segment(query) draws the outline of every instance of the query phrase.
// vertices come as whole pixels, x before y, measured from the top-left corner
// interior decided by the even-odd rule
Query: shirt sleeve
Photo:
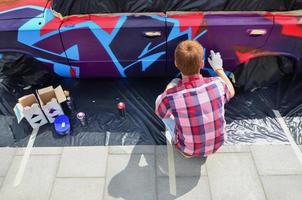
[[[171,115],[171,110],[168,98],[166,95],[166,92],[163,93],[157,97],[155,105],[155,111],[156,115],[163,119],[165,118],[169,118]]]
[[[223,89],[223,94],[225,98],[225,102],[228,102],[231,98],[231,94],[229,89],[227,85],[222,78],[219,77],[220,82],[222,83]]]

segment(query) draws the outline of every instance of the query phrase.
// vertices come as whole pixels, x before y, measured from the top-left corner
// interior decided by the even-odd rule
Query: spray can
[[[56,132],[59,136],[63,136],[69,134],[71,130],[69,129],[71,128],[70,123],[68,116],[64,115],[61,115],[59,116],[55,119],[54,124]]]
[[[86,114],[83,112],[79,112],[77,115],[77,119],[80,121],[82,126],[86,126],[87,122],[86,124]]]
[[[70,92],[66,90],[65,89],[64,93],[66,97],[66,104],[67,106],[70,111],[73,111],[73,105],[72,100],[70,96]]]
[[[119,102],[117,105],[118,110],[120,117],[123,117],[124,119],[125,115],[125,109],[126,107],[124,102]]]

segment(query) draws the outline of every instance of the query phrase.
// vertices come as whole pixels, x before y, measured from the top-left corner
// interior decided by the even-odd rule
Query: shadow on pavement
[[[201,160],[197,158],[188,159],[183,157],[177,152],[175,152],[175,161],[176,181],[177,195],[175,196],[170,194],[169,186],[168,167],[168,159],[165,146],[163,146],[162,151],[155,154],[157,155],[140,153],[132,153],[129,161],[126,167],[120,172],[113,176],[109,184],[107,189],[110,196],[116,198],[121,198],[127,200],[152,200],[157,199],[172,200],[184,195],[196,187],[199,181],[201,174],[201,166],[206,163],[206,159]],[[134,148],[133,152],[135,152]]]

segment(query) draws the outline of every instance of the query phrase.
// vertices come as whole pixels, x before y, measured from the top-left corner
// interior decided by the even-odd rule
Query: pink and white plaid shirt
[[[224,136],[226,132],[225,128],[226,124],[224,114],[225,112],[224,105],[230,98],[230,92],[224,81],[219,77],[204,78],[200,75],[191,76],[185,77],[179,82],[177,86],[170,89],[162,93],[158,98],[156,104],[156,114],[161,118],[169,118],[172,114],[175,119],[175,144],[178,149],[186,155],[196,157],[202,157],[207,156],[217,151],[224,141]]]

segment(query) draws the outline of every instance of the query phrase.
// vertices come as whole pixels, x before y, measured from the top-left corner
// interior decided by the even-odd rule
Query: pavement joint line
[[[214,154],[250,154],[250,152],[238,152],[233,151],[229,152],[217,152]]]
[[[52,186],[50,190],[49,199],[50,200],[52,199],[53,192],[56,180],[57,180],[57,177],[61,163],[63,152],[64,149],[62,147],[61,151],[61,155],[60,153],[59,158],[56,170],[55,176],[53,181]],[[59,155],[54,155],[57,156]]]
[[[168,168],[169,178],[170,194],[176,196],[177,191],[176,188],[176,181],[175,164],[174,154],[172,140],[173,140],[171,135],[167,130],[165,133],[167,144],[168,162]]]
[[[103,176],[56,176],[56,178],[103,178],[107,175],[106,174]]]
[[[154,177],[154,184],[155,196],[155,200],[158,200],[159,199],[158,195],[159,196],[157,188],[158,179],[157,178],[157,165],[156,156],[157,155],[153,154],[153,163],[152,161],[154,172],[153,170],[154,175],[153,173]],[[149,162],[148,165],[150,165]],[[143,152],[142,155],[144,154]],[[147,153],[146,155],[148,155]],[[155,152],[155,149],[154,150]]]
[[[274,114],[275,115],[278,122],[281,126],[281,127],[286,135],[293,150],[296,156],[300,162],[301,166],[302,164],[302,154],[300,149],[296,143],[295,142],[291,134],[290,130],[281,114],[278,110],[272,110]]]
[[[212,188],[210,182],[210,178],[208,170],[207,162],[204,163],[207,174],[206,177],[207,175],[208,184],[209,188],[210,198],[212,200],[213,198],[213,193]]]
[[[266,200],[268,200],[268,199],[264,186],[264,184],[263,184],[261,176],[258,170],[258,168],[253,154],[251,150],[250,155],[252,160],[256,171],[257,175],[258,178],[262,189]]]
[[[103,192],[102,199],[105,199],[107,192],[107,187],[108,175],[109,159],[110,154],[109,153],[109,148],[107,148],[106,164],[104,176],[103,179],[104,177],[104,183],[103,181],[104,185],[103,188]],[[107,132],[106,134],[106,139],[107,137]],[[109,186],[109,183],[108,184]]]
[[[62,154],[31,154],[30,156],[34,157],[37,156],[37,157],[42,156],[59,156]],[[14,155],[17,157],[21,157],[25,156],[21,154],[19,155]]]
[[[201,177],[205,177],[209,176],[204,174],[202,175],[197,175],[199,176],[195,175],[176,175],[176,178],[196,178]],[[159,175],[156,177],[163,178],[167,178],[170,176],[166,175]]]
[[[61,155],[49,154],[36,154],[34,155],[29,155],[32,157],[44,157],[42,156],[51,157],[57,157]],[[23,159],[24,155],[15,155],[15,157],[22,157]]]
[[[156,200],[159,200],[158,184],[159,180],[158,173],[158,169],[157,171],[159,163],[158,162],[157,154],[158,152],[157,153],[158,150],[156,146],[155,145],[154,152],[154,156],[155,172],[155,186]]]
[[[247,144],[245,145],[250,147],[257,146],[273,146],[276,145],[274,146],[283,145],[290,145],[290,143],[288,142],[276,142],[278,143],[273,142],[273,143],[268,142],[266,143],[259,143]]]
[[[103,179],[107,176],[74,176],[66,177],[68,176],[64,177],[59,177],[61,176],[55,178],[58,179],[99,179],[103,178]]]
[[[298,174],[300,173],[296,174],[276,174],[266,175],[268,174],[264,175],[259,175],[262,177],[280,177],[278,176],[283,177],[291,177],[302,176],[302,174]]]
[[[13,186],[16,187],[20,184],[23,178],[26,167],[30,156],[31,150],[35,141],[37,135],[39,130],[39,128],[35,128],[37,129],[33,129],[33,130],[30,137],[21,162],[19,169],[17,173],[14,181]]]
[[[110,155],[122,155],[120,156],[127,155],[137,155],[144,154],[149,155],[153,155],[156,153],[151,153],[149,152],[145,153],[133,152],[135,153],[132,152],[130,153],[107,153]]]
[[[207,175],[199,175],[201,176],[197,175],[188,176],[184,175],[178,175],[180,176],[176,176],[176,178],[195,178],[204,177],[204,178],[209,176]],[[169,177],[166,175],[164,176],[158,176],[158,178],[163,179],[161,178],[165,179]]]

